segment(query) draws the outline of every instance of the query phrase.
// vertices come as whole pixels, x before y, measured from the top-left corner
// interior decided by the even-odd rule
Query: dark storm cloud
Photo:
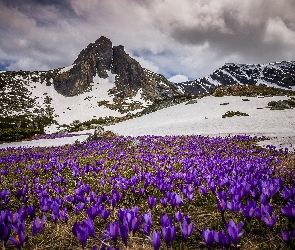
[[[180,27],[175,28],[171,33],[171,36],[177,41],[182,44],[197,45],[201,45],[205,43],[208,43],[212,50],[220,56],[224,55],[222,54],[234,53],[243,55],[243,59],[246,61],[253,60],[258,60],[264,57],[266,53],[270,50],[270,46],[263,43],[265,28],[266,30],[265,24],[254,26],[256,27],[238,27],[240,26],[233,27],[233,20],[225,18],[225,22],[230,27],[231,33],[223,33],[218,30],[199,31],[197,28],[192,28],[184,29]]]
[[[10,70],[43,70],[66,66],[72,63],[83,48],[103,35],[111,39],[114,45],[124,44],[126,51],[136,58],[144,66],[169,77],[173,75],[185,75],[192,79],[209,74],[227,62],[250,63],[263,63],[286,60],[295,60],[295,0],[248,0],[242,1],[222,0],[160,0],[82,0],[0,0],[0,65],[0,69],[5,67]]]
[[[256,1],[256,4],[252,1],[245,1],[249,3],[244,6],[240,6],[230,3],[226,7],[220,6],[218,13],[210,13],[210,10],[201,12],[200,21],[194,26],[186,26],[182,23],[178,25],[174,23],[171,29],[171,36],[178,42],[182,44],[197,45],[208,43],[210,47],[217,55],[222,57],[228,54],[238,54],[241,62],[247,63],[268,62],[275,60],[294,60],[295,53],[290,53],[292,47],[294,48],[293,40],[295,37],[295,16],[290,15],[295,9],[295,1],[283,1],[272,6],[271,1]],[[220,26],[216,25],[210,25],[210,23],[215,17],[221,24]],[[202,20],[210,19],[207,26],[202,25]]]

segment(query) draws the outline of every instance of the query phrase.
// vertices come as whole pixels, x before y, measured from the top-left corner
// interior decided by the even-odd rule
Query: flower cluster
[[[274,176],[275,171],[281,160],[287,156],[288,152],[275,150],[272,146],[266,149],[257,148],[253,142],[256,138],[245,136],[222,137],[182,136],[144,136],[140,137],[118,137],[114,139],[101,138],[95,141],[85,142],[76,145],[51,148],[24,148],[0,150],[0,240],[3,245],[13,245],[20,249],[25,245],[29,245],[33,238],[40,237],[44,228],[49,227],[56,228],[60,224],[68,224],[73,236],[83,249],[90,247],[94,249],[120,249],[129,246],[134,239],[140,239],[157,250],[162,247],[171,248],[180,245],[186,247],[204,242],[208,248],[219,247],[226,249],[243,244],[243,238],[253,234],[252,228],[258,225],[267,233],[280,235],[283,244],[292,244],[295,233],[295,183],[284,184],[284,179]],[[202,221],[199,217],[205,212],[210,216],[215,216],[213,220]],[[132,144],[135,139],[138,143]]]

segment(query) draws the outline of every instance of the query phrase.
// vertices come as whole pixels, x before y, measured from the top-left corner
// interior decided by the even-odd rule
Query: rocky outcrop
[[[82,50],[75,61],[72,68],[67,71],[61,73],[53,79],[53,83],[56,90],[60,93],[66,96],[73,96],[89,90],[93,81],[93,77],[97,74],[99,77],[104,78],[108,77],[107,71],[116,74],[115,87],[110,92],[110,94],[114,94],[115,98],[123,99],[129,97],[133,97],[142,88],[142,93],[145,98],[152,101],[156,100],[160,100],[181,94],[174,84],[170,82],[163,76],[142,68],[140,64],[126,53],[122,45],[112,47],[112,42],[107,38],[102,36],[93,43],[89,44],[86,49]]]
[[[57,91],[65,96],[72,96],[77,95],[83,93],[91,88],[91,83],[93,82],[93,78],[97,73],[99,77],[105,78],[108,77],[107,70],[110,70],[112,62],[112,43],[107,37],[101,37],[94,42],[95,43],[90,43],[87,47],[81,51],[77,58],[74,62],[73,66],[70,70],[63,72],[57,77],[53,79],[54,86]]]

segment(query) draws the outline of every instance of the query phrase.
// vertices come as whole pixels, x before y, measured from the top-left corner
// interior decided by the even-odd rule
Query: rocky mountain
[[[220,86],[250,85],[264,85],[272,87],[283,88],[293,90],[295,90],[295,61],[284,61],[280,62],[265,64],[240,64],[230,63],[226,64],[209,75],[209,76],[191,81],[176,84],[184,93],[195,96],[205,94],[211,93]]]
[[[181,94],[175,85],[170,82],[163,76],[152,72],[142,67],[136,60],[132,58],[124,51],[124,47],[122,45],[116,46],[112,46],[112,42],[107,38],[102,36],[93,43],[91,43],[83,50],[80,53],[70,69],[62,72],[53,78],[53,84],[56,90],[65,96],[74,96],[83,93],[91,88],[91,83],[93,83],[93,78],[97,75],[101,78],[108,78],[108,71],[116,75],[115,80],[115,87],[109,92],[118,98],[134,97],[139,90],[142,89],[142,95],[144,99],[152,101],[165,99],[172,96]]]
[[[30,133],[43,133],[45,126],[55,123],[58,128],[71,126],[77,128],[83,128],[86,123],[88,127],[93,123],[112,123],[142,115],[194,98],[199,95],[211,94],[220,86],[264,85],[295,90],[295,62],[286,62],[258,65],[227,64],[206,77],[182,83],[173,83],[167,80],[164,76],[143,68],[136,60],[126,53],[122,45],[113,46],[111,40],[102,36],[82,50],[73,64],[67,67],[44,71],[36,71],[32,72],[26,71],[0,71],[0,131],[9,128],[8,137],[12,134],[23,133],[20,130]]]

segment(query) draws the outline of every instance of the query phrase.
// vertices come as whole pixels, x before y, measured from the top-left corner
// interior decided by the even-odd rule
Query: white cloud
[[[16,68],[17,68],[24,71],[30,71],[32,68],[37,69],[41,71],[43,70],[47,70],[48,69],[48,65],[42,64],[41,62],[33,60],[34,59],[28,58],[22,58],[17,61],[10,64],[7,68],[7,70],[13,70]]]
[[[137,61],[139,62],[142,67],[147,69],[156,73],[158,72],[159,68],[154,62],[146,60],[142,57],[132,56],[132,58],[133,58]]]
[[[280,17],[275,17],[277,18],[271,19],[269,20],[267,26],[265,34],[264,41],[267,43],[278,43],[291,45],[295,50],[295,43],[294,45],[295,37],[295,30],[289,29]]]
[[[176,83],[185,82],[189,80],[187,76],[178,74],[179,75],[175,75],[168,79],[170,81]]]

